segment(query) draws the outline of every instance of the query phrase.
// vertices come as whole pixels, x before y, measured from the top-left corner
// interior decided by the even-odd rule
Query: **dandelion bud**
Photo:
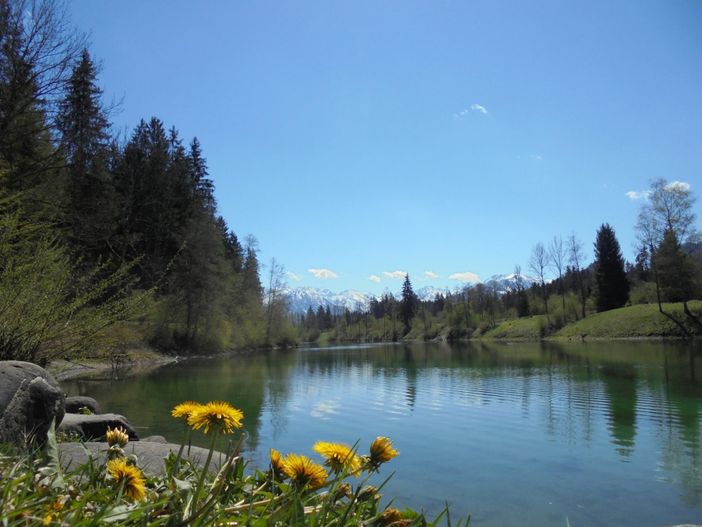
[[[379,519],[378,525],[385,526],[400,527],[404,527],[409,525],[409,521],[402,518],[402,513],[398,509],[392,508],[387,508],[381,515]]]
[[[372,443],[370,449],[370,459],[371,463],[375,468],[382,464],[389,461],[398,455],[399,453],[393,446],[392,442],[389,438],[380,436],[376,438]]]
[[[370,485],[365,487],[359,492],[358,497],[358,501],[363,501],[376,500],[380,498],[380,496],[378,493],[378,488],[374,486]]]
[[[110,447],[117,445],[123,448],[128,443],[129,437],[126,431],[122,427],[118,427],[114,429],[108,427],[106,434],[106,441]]]
[[[337,488],[334,495],[334,500],[336,501],[341,499],[345,497],[346,498],[351,499],[353,495],[351,486],[347,483],[341,483]]]

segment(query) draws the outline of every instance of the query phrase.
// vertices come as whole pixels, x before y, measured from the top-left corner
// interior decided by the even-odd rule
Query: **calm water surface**
[[[150,374],[109,381],[75,381],[65,384],[69,393],[95,396],[106,410],[126,414],[142,435],[161,434],[178,443],[183,429],[168,416],[173,405],[184,400],[227,400],[244,410],[247,455],[255,466],[266,467],[269,447],[309,454],[315,440],[342,441],[367,446],[377,434],[392,437],[401,453],[383,472],[397,471],[383,494],[397,497],[396,506],[412,505],[437,514],[448,500],[454,517],[471,513],[473,526],[566,526],[649,526],[702,523],[702,453],[700,441],[702,402],[702,348],[680,343],[627,342],[576,344],[405,344],[310,348],[213,360],[192,360],[164,367]]]

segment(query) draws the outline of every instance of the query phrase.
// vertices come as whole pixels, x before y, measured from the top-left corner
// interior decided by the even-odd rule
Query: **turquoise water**
[[[246,454],[254,466],[266,466],[269,447],[312,455],[311,446],[317,440],[359,442],[362,452],[377,434],[392,437],[400,454],[382,473],[396,472],[383,494],[396,497],[395,506],[415,506],[436,515],[448,500],[453,518],[471,513],[473,526],[611,526],[658,526],[702,522],[702,453],[700,440],[702,403],[702,349],[685,343],[619,342],[576,344],[414,344],[342,346],[245,355],[222,359],[184,361],[141,376],[129,376],[119,380],[75,381],[65,384],[68,393],[94,395],[106,410],[126,414],[141,435],[161,434],[178,443],[183,426],[168,417],[172,406],[184,400],[227,400],[245,411]]]

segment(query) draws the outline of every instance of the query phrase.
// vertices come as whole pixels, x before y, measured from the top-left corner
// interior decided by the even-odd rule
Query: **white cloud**
[[[375,283],[379,283],[381,282],[381,278],[379,276],[375,275],[371,274],[373,275],[368,276],[368,279],[373,282]]]
[[[480,282],[480,278],[477,274],[470,272],[460,272],[458,273],[454,273],[449,276],[449,280],[450,279],[463,282],[470,282],[475,283]]]
[[[487,109],[483,106],[479,104],[475,103],[468,108],[460,111],[454,114],[454,120],[462,120],[466,118],[471,112],[475,112],[479,113],[483,115],[488,115],[489,113]]]
[[[487,115],[488,113],[487,109],[483,106],[479,104],[475,103],[470,106],[470,110],[478,112],[484,115]]]
[[[386,271],[382,274],[389,278],[398,279],[404,279],[407,274],[407,272],[403,271],[395,270],[397,271],[389,272]]]
[[[681,191],[685,192],[690,190],[691,187],[689,183],[685,182],[677,181],[673,181],[665,186],[666,190],[674,190]]]
[[[285,273],[289,278],[296,282],[299,282],[301,279],[298,275],[292,272],[289,271]]]
[[[634,201],[641,199],[647,199],[650,194],[650,191],[629,191],[624,194],[631,200]]]
[[[307,271],[311,273],[317,278],[324,280],[329,279],[338,278],[337,273],[325,268],[311,268]]]
[[[664,187],[666,190],[671,191],[686,192],[690,191],[691,187],[689,183],[675,180],[669,183]],[[634,201],[642,199],[648,199],[652,193],[649,189],[644,191],[629,191],[624,194],[631,200]]]
[[[430,279],[438,279],[439,277],[440,276],[432,271],[425,271],[424,273],[424,277]]]
[[[538,154],[533,154],[529,157],[533,160],[536,161],[542,161],[544,157]]]

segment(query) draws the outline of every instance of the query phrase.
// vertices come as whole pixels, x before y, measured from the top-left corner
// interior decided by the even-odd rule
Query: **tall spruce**
[[[697,292],[697,287],[696,279],[699,272],[693,259],[683,251],[674,230],[669,228],[665,233],[662,241],[654,256],[660,276],[660,290],[664,301],[671,302],[682,302],[687,303]]]
[[[83,50],[67,84],[67,91],[60,103],[57,118],[57,128],[60,135],[60,146],[66,161],[65,173],[66,191],[62,215],[72,250],[90,263],[95,262],[101,254],[107,254],[115,211],[113,209],[115,198],[108,166],[110,141],[109,124],[101,99],[103,93],[97,84],[97,70],[87,50]]]
[[[405,279],[403,283],[399,314],[400,314],[400,318],[404,325],[404,329],[405,333],[409,332],[411,326],[411,322],[417,311],[418,305],[418,299],[413,290],[409,276],[409,274],[406,274]]]
[[[56,168],[60,163],[60,157],[52,142],[52,135],[56,103],[62,96],[71,67],[82,48],[83,39],[68,27],[59,3],[45,0],[0,0],[0,157],[5,171],[3,184],[11,192],[21,191],[25,213],[41,219],[57,220],[61,194],[56,184]]]
[[[629,293],[629,284],[626,276],[624,260],[621,253],[620,245],[616,238],[614,230],[610,225],[605,223],[598,230],[594,246],[595,250],[596,307],[598,312],[618,308],[624,306],[628,299]]]

